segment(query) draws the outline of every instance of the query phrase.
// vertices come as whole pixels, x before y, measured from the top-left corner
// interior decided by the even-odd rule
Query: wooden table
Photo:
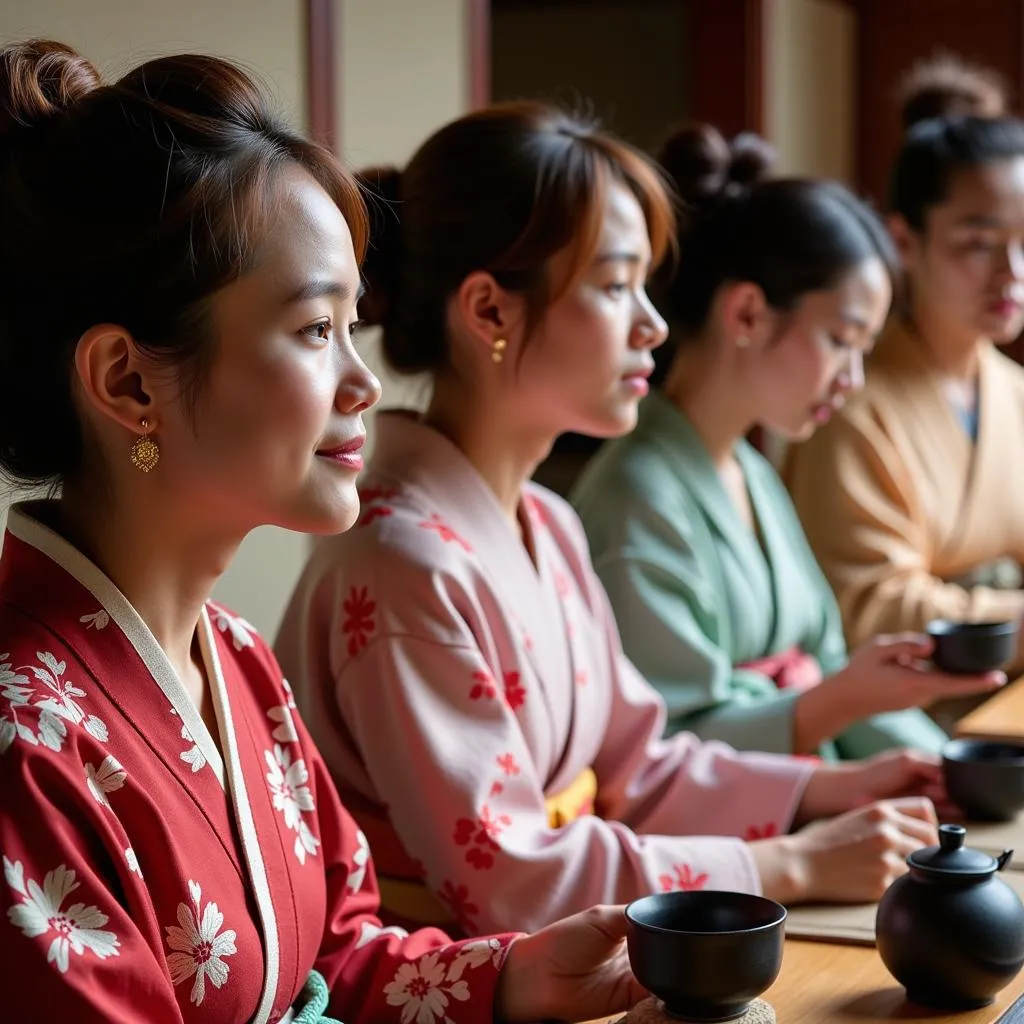
[[[873,1021],[895,1021],[945,1024],[1024,1024],[1024,1005],[1014,1005],[1024,994],[1024,971],[1001,993],[994,1004],[981,1010],[952,1014],[926,1010],[907,1003],[902,989],[887,971],[873,948],[796,940],[787,940],[782,970],[778,979],[765,995],[776,1011],[778,1024],[868,1024]],[[604,1019],[609,1022],[620,1019],[620,1015]]]
[[[1024,677],[1011,681],[1000,691],[957,722],[955,735],[998,740],[1024,740]]]

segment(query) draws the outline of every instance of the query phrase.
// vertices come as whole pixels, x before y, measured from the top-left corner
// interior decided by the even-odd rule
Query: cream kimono
[[[663,741],[664,704],[623,655],[603,591],[592,570],[579,522],[566,504],[541,488],[530,486],[520,516],[522,531],[536,553],[536,566],[487,485],[453,444],[404,413],[378,416],[378,446],[365,481],[360,526],[319,546],[297,588],[276,646],[347,805],[368,835],[378,863],[384,905],[400,920],[456,922],[465,933],[503,923],[528,930],[596,903],[628,900],[651,891],[701,887],[758,891],[759,879],[743,838],[788,830],[811,769],[805,761],[767,755],[739,755],[721,743],[701,743],[687,733]]]
[[[921,629],[934,617],[978,620],[1019,618],[1024,608],[1018,573],[1011,590],[990,586],[993,564],[1008,559],[1016,568],[1024,559],[1024,371],[989,345],[980,356],[978,435],[975,443],[957,419],[928,360],[926,347],[907,327],[895,322],[887,331],[869,365],[866,388],[809,441],[791,451],[785,475],[809,541],[838,598],[849,643],[858,644],[881,632]]]

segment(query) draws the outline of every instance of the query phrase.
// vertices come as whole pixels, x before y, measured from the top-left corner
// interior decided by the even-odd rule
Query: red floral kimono
[[[331,993],[329,1013],[347,1021],[483,1022],[492,1019],[494,988],[511,936],[454,945],[440,931],[383,929],[376,915],[379,894],[366,840],[340,804],[321,760],[295,711],[289,688],[268,648],[246,623],[213,603],[205,607],[197,632],[216,710],[219,748],[146,625],[108,578],[78,551],[19,506],[12,512],[0,563],[0,847],[5,875],[0,887],[0,954],[6,977],[3,1017],[8,1020],[174,1024],[283,1021],[313,968],[325,977]]]

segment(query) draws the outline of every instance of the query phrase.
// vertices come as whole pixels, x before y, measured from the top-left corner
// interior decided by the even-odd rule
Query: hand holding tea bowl
[[[1014,621],[995,621],[975,623],[938,619],[928,623],[927,632],[934,644],[932,660],[939,669],[950,674],[963,675],[981,674],[999,669],[1010,661],[1016,653],[1019,624]]]
[[[983,821],[1011,821],[1024,807],[1024,743],[961,738],[952,740],[942,748],[943,772],[948,798],[963,811],[968,820]]]
[[[693,1022],[717,1022],[741,1020],[752,1002],[776,980],[782,964],[786,908],[770,899],[743,893],[707,890],[653,894],[635,901],[626,907],[628,956],[636,979],[664,1004],[664,1011],[671,1017]]]

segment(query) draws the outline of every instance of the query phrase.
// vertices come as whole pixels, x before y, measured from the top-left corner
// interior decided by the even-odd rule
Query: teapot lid
[[[938,826],[940,845],[925,847],[909,855],[906,861],[910,867],[932,877],[943,877],[960,881],[985,879],[1004,866],[1013,851],[1007,851],[998,859],[983,852],[965,846],[966,829],[960,825],[945,824]]]

